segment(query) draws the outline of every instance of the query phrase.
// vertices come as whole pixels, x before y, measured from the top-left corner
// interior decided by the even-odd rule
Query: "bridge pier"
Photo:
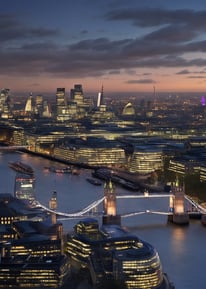
[[[188,225],[189,223],[189,215],[186,213],[178,213],[180,214],[176,213],[175,215],[175,213],[172,215],[168,215],[168,221],[178,225]]]

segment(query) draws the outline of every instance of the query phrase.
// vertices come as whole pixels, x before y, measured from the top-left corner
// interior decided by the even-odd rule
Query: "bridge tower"
[[[104,186],[104,197],[105,197],[103,206],[104,206],[103,224],[112,224],[121,225],[121,216],[116,214],[116,192],[111,180],[107,182],[106,182]]]
[[[184,186],[180,186],[178,181],[178,179],[174,185],[172,185],[173,203],[173,213],[172,218],[168,219],[171,221],[176,224],[184,225],[189,224],[189,215],[185,210],[185,199],[184,197],[185,193]],[[171,207],[171,202],[172,198],[171,196],[170,205]]]
[[[57,209],[57,193],[55,192],[53,192],[52,196],[49,202],[49,208],[54,211],[55,210]],[[56,213],[54,212],[51,213],[51,218],[53,226],[55,224],[56,224],[57,219],[56,217]]]
[[[52,239],[54,240],[59,239],[61,240],[61,251],[63,255],[64,248],[63,231],[63,227],[62,223],[57,222],[57,214],[54,212],[52,212],[51,215],[51,220],[53,227],[51,238]],[[54,211],[57,209],[57,192],[54,191],[51,198],[49,202],[49,208]]]

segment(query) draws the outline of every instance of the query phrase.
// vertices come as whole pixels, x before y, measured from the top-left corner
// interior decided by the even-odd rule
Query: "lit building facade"
[[[27,99],[25,106],[25,114],[30,115],[30,116],[34,114],[35,112],[35,103],[32,93],[31,93]]]
[[[83,105],[84,101],[84,97],[82,85],[80,84],[75,84],[73,89],[71,89],[71,99],[73,103],[74,101],[77,105],[81,105],[79,106]]]
[[[11,115],[12,109],[12,105],[9,93],[10,93],[10,89],[5,88],[1,90],[0,95],[0,110],[1,118],[8,119]]]
[[[43,110],[43,96],[41,95],[37,95],[35,99],[35,113],[39,115],[40,116],[42,116]]]
[[[56,119],[59,120],[64,120],[64,115],[66,114],[67,104],[67,100],[65,92],[65,88],[57,88],[56,95]]]
[[[156,170],[163,170],[163,153],[161,148],[157,148],[148,146],[143,147],[137,146],[135,148],[130,161],[130,169],[129,167],[130,172],[134,172],[141,173],[143,174],[152,172]]]
[[[25,205],[25,203],[15,198],[8,194],[1,194],[0,211],[1,229],[0,238],[1,236],[0,249],[0,288],[60,288],[67,280],[70,275],[70,264],[67,256],[63,252],[62,239],[62,223],[55,224],[49,223],[48,213],[44,213],[41,209],[34,208],[32,209]],[[55,234],[56,238],[53,238]]]
[[[170,289],[174,288],[168,281],[163,273],[161,263],[157,252],[151,245],[126,231],[122,227],[115,225],[103,225],[100,229],[98,226],[98,222],[93,219],[86,219],[79,222],[75,227],[74,234],[68,236],[67,247],[67,252],[71,260],[71,269],[77,272],[83,268],[88,270],[90,273],[93,285],[97,286],[102,284],[106,280],[117,280],[121,282],[129,289],[135,288],[154,289]]]
[[[32,203],[35,199],[35,180],[34,176],[27,175],[25,174],[17,173],[15,179],[14,197],[15,197],[18,199],[20,199],[28,202],[28,204],[32,204]]]
[[[104,203],[104,214],[108,215],[109,216],[116,216],[116,194],[115,189],[111,181],[107,182],[106,182],[104,186],[104,198],[105,196]]]
[[[85,146],[77,147],[55,147],[54,149],[53,156],[58,159],[76,163],[89,165],[92,166],[96,166],[113,165],[117,164],[118,165],[124,165],[126,162],[125,152],[124,149],[117,147],[108,147],[105,145],[100,146],[96,147]]]
[[[15,256],[9,263],[6,257],[1,258],[0,267],[0,288],[58,288],[62,286],[67,278],[69,269],[69,265],[66,257],[62,255],[58,257],[32,257],[26,256],[22,257]]]

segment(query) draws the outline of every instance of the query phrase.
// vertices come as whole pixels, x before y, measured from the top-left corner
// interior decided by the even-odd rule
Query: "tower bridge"
[[[196,203],[193,199],[188,196],[184,194],[184,189],[176,185],[172,188],[171,192],[167,194],[163,193],[155,194],[146,192],[142,194],[134,195],[135,194],[129,195],[117,195],[113,186],[111,182],[108,182],[104,188],[104,196],[88,205],[88,206],[77,212],[70,213],[58,211],[57,208],[57,198],[56,191],[53,195],[49,203],[49,208],[43,205],[36,201],[35,206],[40,207],[47,211],[51,213],[52,218],[53,222],[55,219],[62,220],[81,218],[84,218],[93,215],[103,216],[103,222],[108,223],[114,223],[118,224],[121,222],[121,218],[131,217],[143,214],[151,214],[168,215],[168,221],[178,224],[189,224],[189,218],[193,216],[197,216],[201,217],[201,215],[206,214],[206,209],[200,205]],[[150,198],[168,198],[169,202],[169,209],[166,211],[159,211],[148,209],[140,211],[133,212],[129,212],[121,215],[122,216],[116,214],[117,208],[117,199],[148,199]],[[98,206],[103,204],[103,210],[98,211]],[[191,208],[190,210],[186,209],[185,203],[189,204]]]

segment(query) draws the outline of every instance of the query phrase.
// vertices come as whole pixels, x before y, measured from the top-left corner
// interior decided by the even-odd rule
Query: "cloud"
[[[54,29],[26,26],[21,23],[15,15],[0,15],[0,38],[1,42],[0,55],[1,64],[0,69],[0,75],[19,76],[25,76],[48,75],[56,78],[95,77],[108,76],[114,74],[126,73],[129,75],[135,75],[137,69],[148,68],[172,67],[177,68],[184,67],[185,69],[178,72],[177,74],[189,74],[187,67],[193,66],[202,67],[206,67],[206,59],[199,56],[199,52],[204,53],[206,50],[206,40],[198,38],[201,32],[205,30],[206,22],[206,11],[181,10],[148,9],[117,10],[111,11],[105,15],[105,19],[109,22],[114,21],[119,21],[120,26],[127,20],[136,27],[147,28],[145,34],[138,34],[133,37],[113,40],[107,37],[89,38],[69,44],[62,40],[58,42],[58,38],[62,35],[61,31]],[[155,83],[152,79],[148,78],[140,80],[131,80],[131,83]],[[84,37],[88,34],[88,30],[81,30]],[[187,53],[193,54],[193,57],[187,58]]]
[[[186,69],[182,70],[176,73],[178,75],[186,74],[190,74],[190,71]]]
[[[133,25],[140,27],[156,27],[164,25],[187,25],[196,30],[201,28],[201,31],[204,31],[204,27],[206,23],[206,11],[198,11],[190,9],[177,9],[171,10],[158,8],[151,9],[147,8],[143,9],[137,8],[139,9],[132,8],[130,9],[115,9],[105,14],[105,19],[112,21],[129,21],[133,23]]]
[[[0,14],[0,37],[1,43],[14,41],[27,39],[28,41],[32,38],[39,38],[37,39],[48,37],[52,37],[57,36],[60,32],[57,30],[42,28],[43,27],[36,28],[28,27],[21,23],[15,15]]]
[[[132,84],[148,84],[155,83],[157,82],[151,79],[141,79],[137,80],[130,80],[125,83]]]
[[[193,79],[202,79],[206,78],[206,77],[202,76],[188,76],[188,78]]]

